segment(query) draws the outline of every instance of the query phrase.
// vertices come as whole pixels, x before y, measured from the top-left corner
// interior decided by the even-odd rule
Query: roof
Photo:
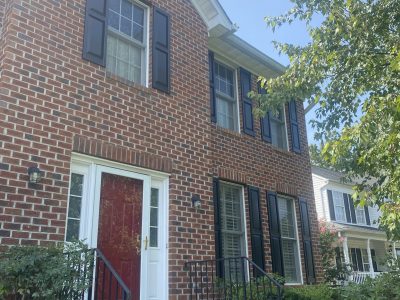
[[[257,75],[267,77],[275,77],[283,74],[286,68],[285,67],[239,37],[234,33],[238,28],[230,19],[221,5],[218,0],[191,0],[194,7],[195,7],[206,24],[208,28],[209,36],[209,46],[211,50],[216,52],[245,68]]]
[[[350,184],[352,183],[345,182],[345,175],[339,172],[316,166],[312,166],[312,173],[316,175],[331,181],[333,181],[344,184]]]

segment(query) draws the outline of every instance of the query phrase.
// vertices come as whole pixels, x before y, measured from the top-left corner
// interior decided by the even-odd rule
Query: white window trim
[[[129,43],[138,47],[144,48],[142,54],[143,58],[141,64],[142,64],[141,69],[141,83],[135,82],[134,83],[142,86],[149,87],[149,72],[150,50],[149,52],[150,44],[150,7],[142,2],[134,0],[128,0],[138,6],[144,9],[144,20],[143,24],[145,28],[144,28],[143,32],[144,34],[143,39],[143,43],[138,42],[132,38],[130,38],[121,32],[111,27],[107,23],[107,35],[111,34],[118,38],[120,38]],[[107,56],[107,52],[105,55]],[[127,80],[129,79],[123,78]]]
[[[239,89],[238,72],[239,66],[234,63],[228,59],[222,56],[217,53],[215,53],[214,62],[220,63],[225,66],[231,69],[232,69],[234,78],[233,77],[235,87],[234,88],[234,96],[236,107],[236,120],[234,120],[234,124],[235,130],[227,129],[238,133],[241,134],[240,112]],[[218,113],[216,110],[216,114]],[[219,127],[218,123],[217,124]]]
[[[296,239],[297,243],[297,261],[298,263],[296,267],[298,268],[299,274],[300,282],[290,283],[286,283],[284,284],[288,286],[295,285],[302,285],[304,282],[302,267],[301,253],[300,248],[299,229],[297,221],[297,213],[296,201],[291,197],[286,196],[279,194],[276,196],[279,198],[288,199],[292,201],[293,205],[293,209],[295,232]]]

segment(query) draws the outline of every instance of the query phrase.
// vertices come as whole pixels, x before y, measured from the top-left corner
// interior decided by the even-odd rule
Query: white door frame
[[[150,192],[152,187],[158,188],[160,191],[159,195],[160,199],[159,228],[159,245],[161,260],[160,270],[163,274],[162,290],[160,299],[168,299],[168,229],[169,220],[168,216],[169,200],[169,174],[136,167],[80,154],[72,153],[71,173],[77,172],[85,175],[83,191],[84,198],[82,202],[81,213],[80,239],[84,240],[91,247],[97,247],[101,184],[101,173],[107,173],[142,180],[143,184],[142,226],[142,238],[149,236],[149,220]],[[148,300],[147,295],[147,266],[148,260],[147,253],[144,249],[144,243],[142,239],[141,248],[141,277],[140,290],[141,300]]]

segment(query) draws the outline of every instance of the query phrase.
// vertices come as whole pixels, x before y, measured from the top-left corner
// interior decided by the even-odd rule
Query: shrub
[[[91,285],[92,275],[90,266],[93,264],[93,256],[86,247],[81,242],[63,247],[53,247],[47,248],[35,246],[15,246],[0,254],[0,300],[4,297],[13,296],[18,299],[54,299],[58,297],[65,299],[73,299],[85,290]]]
[[[319,285],[315,285],[296,287],[285,287],[284,292],[284,299],[287,300],[334,300],[339,299],[338,297],[337,290],[332,288],[324,284]]]

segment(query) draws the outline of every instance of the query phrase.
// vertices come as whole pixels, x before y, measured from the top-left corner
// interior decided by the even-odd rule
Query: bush
[[[46,248],[35,246],[15,246],[0,254],[0,299],[10,296],[13,296],[18,299],[54,299],[58,297],[65,299],[73,299],[85,290],[91,285],[92,275],[90,267],[93,263],[94,256],[81,242],[64,247],[54,247]]]
[[[320,285],[315,285],[296,287],[285,287],[284,292],[284,299],[287,300],[334,300],[339,299],[338,297],[337,290],[332,288],[327,285],[322,284]]]

